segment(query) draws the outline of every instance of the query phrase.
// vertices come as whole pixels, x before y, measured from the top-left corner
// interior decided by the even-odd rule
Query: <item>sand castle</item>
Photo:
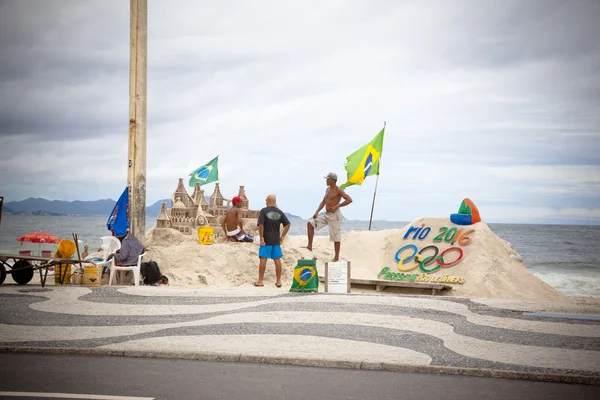
[[[172,196],[171,208],[167,208],[167,204],[163,202],[157,219],[156,228],[161,229],[174,229],[185,235],[195,235],[198,227],[210,226],[219,228],[230,206],[231,199],[226,198],[221,194],[219,183],[216,183],[214,190],[210,198],[210,202],[207,202],[204,191],[197,182],[191,197],[186,190],[183,183],[183,179],[179,177],[179,182],[177,188]],[[242,198],[242,217],[247,220],[255,220],[258,218],[259,210],[249,210],[249,200],[246,195],[244,186],[240,185],[239,189],[238,196]]]

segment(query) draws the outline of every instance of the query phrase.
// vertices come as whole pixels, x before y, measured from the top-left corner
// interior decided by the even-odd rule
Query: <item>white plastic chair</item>
[[[114,253],[121,248],[121,243],[117,237],[111,236],[101,236],[102,243],[101,248],[103,252],[103,258],[106,259],[110,254]],[[106,261],[95,264],[100,267],[104,270],[104,267],[110,267],[113,263],[110,261]]]
[[[103,251],[104,258],[106,259],[110,254],[114,253],[121,248],[121,243],[118,238],[117,238],[113,236],[103,236],[102,238],[101,236],[102,243],[101,247]]]
[[[134,276],[134,282],[135,286],[139,286],[140,278],[141,272],[140,274],[141,268],[142,259],[146,254],[145,252],[138,256],[137,265],[131,266],[117,266],[114,261],[114,258],[110,260],[110,269],[109,286],[111,286],[116,271],[132,271]]]

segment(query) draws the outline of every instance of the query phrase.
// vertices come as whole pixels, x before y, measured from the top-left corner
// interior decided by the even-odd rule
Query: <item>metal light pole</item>
[[[128,166],[129,209],[130,231],[143,243],[145,234],[146,206],[146,138],[147,55],[147,0],[130,0],[130,73],[129,96],[129,133]]]

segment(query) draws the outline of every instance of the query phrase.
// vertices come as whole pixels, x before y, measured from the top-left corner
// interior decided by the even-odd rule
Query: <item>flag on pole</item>
[[[373,140],[347,157],[347,161],[345,164],[345,168],[347,172],[347,182],[340,186],[340,188],[344,189],[349,186],[362,184],[367,176],[375,175],[379,175],[379,161],[382,151],[385,127],[376,135],[376,136]]]
[[[130,227],[130,221],[128,217],[128,202],[129,198],[128,193],[128,189],[127,186],[118,200],[109,216],[107,223],[107,229],[112,232],[114,236],[123,236],[127,234],[127,231]]]
[[[218,181],[218,156],[206,164],[200,167],[193,171],[190,175],[189,186],[194,188],[195,183],[199,183],[203,185],[213,182]]]

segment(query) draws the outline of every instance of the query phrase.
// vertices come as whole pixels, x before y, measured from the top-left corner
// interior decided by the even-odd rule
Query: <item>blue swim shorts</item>
[[[272,246],[268,245],[264,246],[261,245],[259,249],[259,257],[262,258],[278,259],[283,257],[281,256],[283,256],[281,248],[279,245]]]

